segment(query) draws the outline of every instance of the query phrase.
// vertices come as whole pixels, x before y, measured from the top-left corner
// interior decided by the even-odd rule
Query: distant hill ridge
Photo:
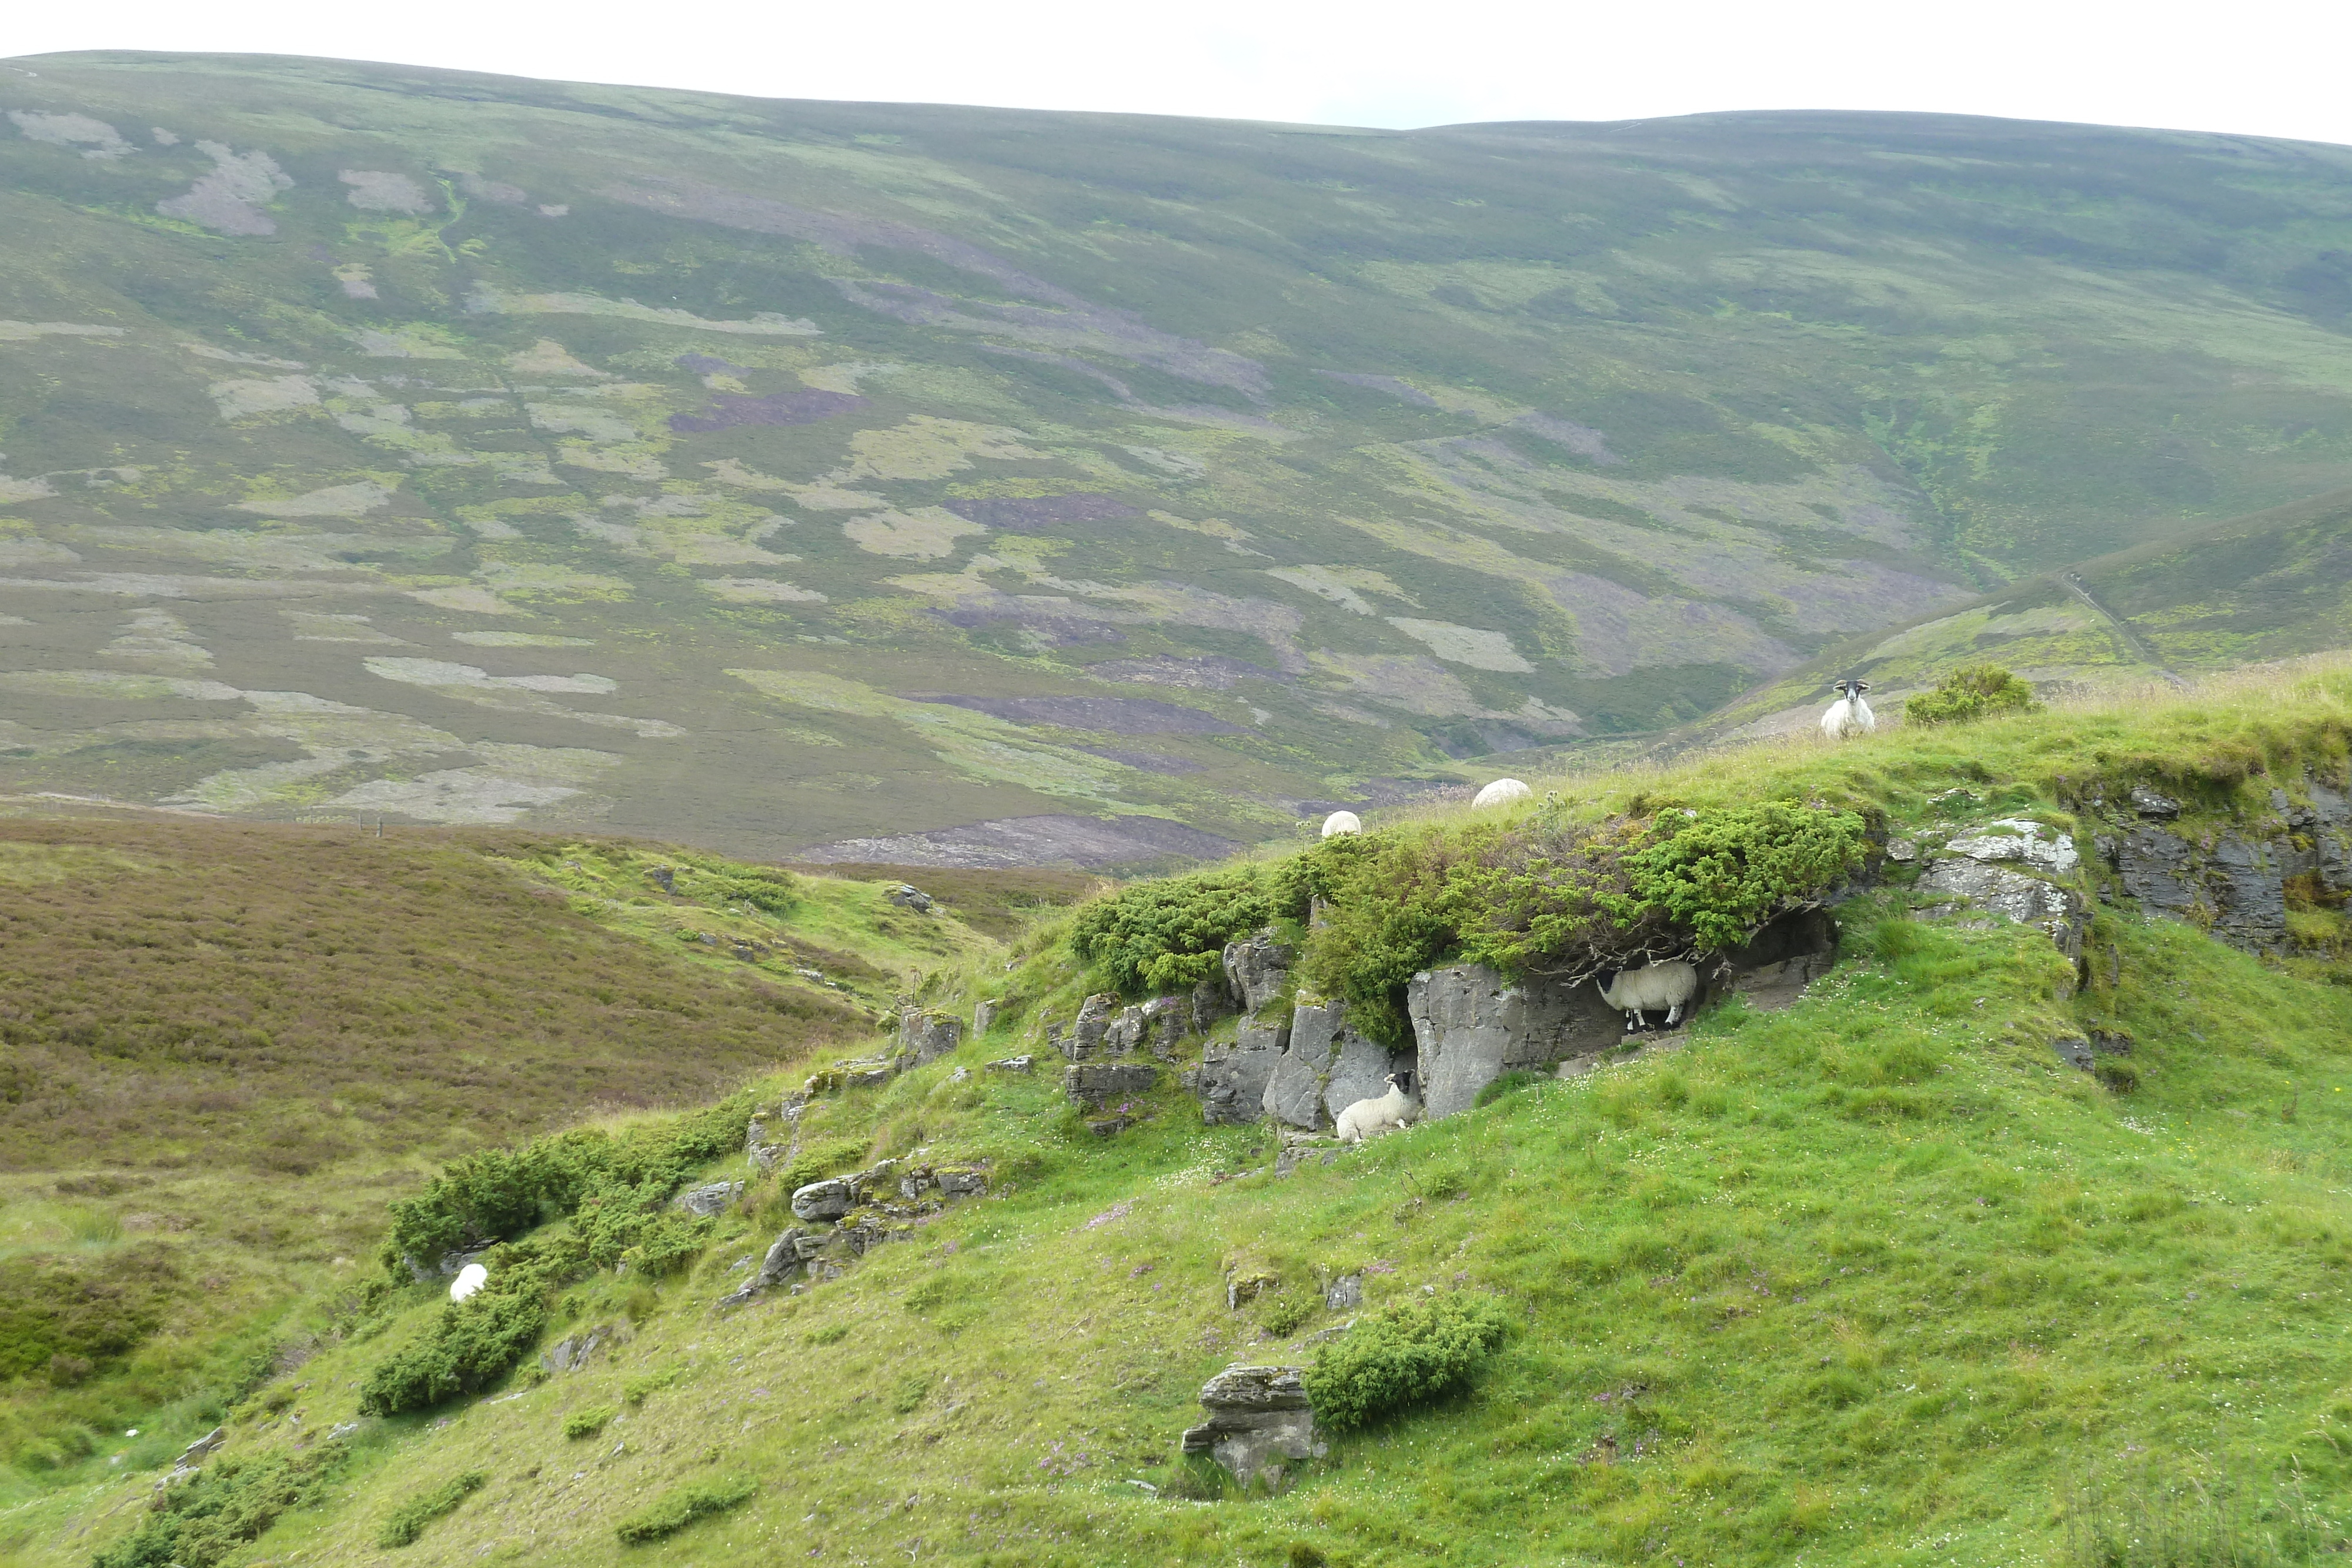
[[[2352,152],[2309,143],[1925,116],[1805,113],[1376,132],[1113,115],[760,100],[319,60],[105,53],[14,61],[0,79],[0,783],[237,814],[646,831],[757,855],[1138,867],[1282,836],[1331,802],[1388,800],[1457,780],[1466,758],[1683,727],[1855,639],[1947,614],[2005,582],[2352,483],[2345,346],[2352,279],[2336,231]],[[2185,668],[2319,645],[2326,605],[2304,594],[2264,632],[2173,647]]]

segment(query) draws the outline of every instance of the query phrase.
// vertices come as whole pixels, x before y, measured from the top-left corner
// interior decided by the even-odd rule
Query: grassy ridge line
[[[625,1323],[624,1342],[585,1371],[462,1409],[445,1430],[407,1420],[365,1427],[351,1497],[279,1525],[267,1550],[362,1563],[388,1501],[442,1475],[491,1469],[486,1500],[419,1545],[455,1563],[482,1551],[571,1563],[621,1562],[611,1530],[633,1511],[714,1471],[775,1483],[741,1511],[690,1527],[697,1563],[905,1550],[967,1562],[1102,1563],[1275,1557],[1299,1542],[1349,1563],[1574,1561],[2008,1563],[2063,1550],[2070,1477],[2155,1490],[2192,1474],[2226,1482],[2284,1562],[2352,1529],[2352,1352],[2334,1331],[2351,1301],[2352,996],[2219,946],[2190,928],[2102,911],[2090,989],[2060,1001],[2056,957],[2039,933],[1913,917],[1899,884],[1845,907],[1846,962],[1786,1013],[1708,1012],[1680,1055],[1568,1083],[1544,1084],[1277,1180],[1260,1129],[1203,1129],[1171,1090],[1146,1123],[1107,1145],[1083,1133],[1049,1082],[973,1071],[1093,984],[1043,927],[1017,971],[940,976],[938,1001],[1011,985],[1020,1005],[994,1034],[887,1086],[815,1102],[826,1137],[867,1136],[867,1153],[992,1154],[998,1187],[809,1293],[715,1322],[702,1309],[770,1233],[773,1212],[731,1215],[696,1270],[677,1284],[588,1281],[557,1304],[564,1322]],[[2252,677],[2158,701],[1888,735],[1845,748],[1760,748],[1562,792],[1595,812],[1647,798],[1873,797],[1901,829],[2029,809],[2060,818],[2055,788],[2148,768],[2189,800],[2192,829],[2260,802],[2263,767],[2344,766],[2348,674],[2340,664]],[[1128,1480],[1188,1485],[1168,1456],[1201,1380],[1232,1357],[1297,1357],[1294,1337],[1331,1324],[1318,1286],[1357,1271],[1373,1308],[1462,1289],[1502,1300],[1512,1332],[1466,1396],[1347,1436],[1280,1500],[1194,1508],[1147,1497]],[[2056,1061],[2052,1034],[2092,1027],[2132,1038],[2138,1089],[2122,1099]],[[373,1343],[332,1346],[310,1369],[304,1425],[343,1418]],[[617,1452],[573,1480],[562,1426],[572,1411],[633,1403]],[[1242,1314],[1226,1309],[1223,1281],[1244,1270],[1282,1282]],[[237,1438],[266,1448],[286,1435],[257,1417]]]

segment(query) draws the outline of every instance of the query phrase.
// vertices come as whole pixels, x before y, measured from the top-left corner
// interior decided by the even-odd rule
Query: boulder
[[[1302,1003],[1294,1009],[1286,1047],[1272,1067],[1260,1101],[1263,1113],[1292,1126],[1313,1130],[1323,1122],[1322,1094],[1337,1058],[1343,1005],[1337,1002]]]
[[[984,1194],[989,1180],[985,1170],[969,1167],[942,1167],[934,1172],[934,1179],[943,1196],[950,1197],[976,1197]]]
[[[983,999],[975,1004],[972,1024],[972,1035],[976,1039],[988,1033],[1003,1012],[1005,1005],[1001,999]]]
[[[1264,1095],[1276,1063],[1287,1045],[1288,1024],[1244,1026],[1238,1030],[1234,1042],[1210,1044],[1193,1082],[1203,1109],[1204,1121],[1210,1124],[1244,1124],[1255,1122],[1263,1114]]]
[[[1003,1071],[1027,1073],[1034,1070],[1034,1056],[1024,1053],[1016,1056],[992,1061],[985,1064],[991,1069]]]
[[[740,1197],[745,1184],[740,1181],[721,1181],[691,1188],[672,1198],[673,1205],[698,1218],[715,1218]]]
[[[1192,1013],[1191,1026],[1193,1032],[1205,1033],[1220,1019],[1232,1015],[1234,1009],[1234,1002],[1221,971],[1217,976],[1204,979],[1195,985],[1189,996]]]
[[[1348,1274],[1335,1280],[1325,1293],[1326,1308],[1334,1312],[1352,1312],[1360,1308],[1363,1302],[1362,1278],[1360,1274]]]
[[[790,1279],[816,1250],[821,1239],[813,1232],[796,1226],[782,1232],[767,1250],[758,1269],[742,1287],[715,1303],[719,1306],[738,1305]]]
[[[583,1369],[593,1353],[610,1338],[611,1332],[608,1327],[599,1327],[564,1338],[541,1355],[541,1365],[551,1373],[569,1373]]]
[[[1148,1093],[1157,1083],[1160,1070],[1155,1065],[1133,1063],[1077,1063],[1066,1069],[1065,1088],[1069,1099],[1081,1109],[1098,1113],[1118,1103]]]
[[[796,1190],[790,1200],[795,1217],[804,1221],[836,1219],[847,1214],[856,1205],[856,1195],[849,1178],[833,1178],[810,1184]]]
[[[1087,1061],[1099,1051],[1109,1028],[1118,998],[1108,992],[1088,997],[1083,1003],[1073,1029],[1061,1041],[1062,1053],[1072,1061]]]
[[[1417,974],[1407,987],[1408,1011],[1416,1038],[1418,1086],[1423,1119],[1437,1119],[1474,1107],[1478,1092],[1506,1071],[1545,1068],[1568,1058],[1593,1055],[1616,1047],[1624,1034],[1622,1016],[1601,1000],[1594,985],[1567,988],[1534,977],[1525,986],[1508,984],[1499,973],[1483,965],[1465,965]]]
[[[941,1012],[927,1009],[909,1009],[901,1013],[897,1051],[901,1061],[910,1066],[923,1065],[954,1051],[961,1042],[962,1028],[961,1021]]]
[[[1147,1027],[1143,1008],[1131,1006],[1118,1011],[1104,1030],[1101,1049],[1105,1054],[1118,1056],[1132,1055],[1142,1047],[1146,1040]]]
[[[1322,1456],[1328,1449],[1315,1439],[1313,1413],[1303,1387],[1301,1368],[1236,1364],[1210,1379],[1199,1396],[1209,1418],[1183,1433],[1182,1449],[1186,1454],[1208,1454],[1246,1488],[1261,1484],[1270,1490],[1280,1486],[1286,1464]]]
[[[929,914],[933,907],[933,899],[910,884],[900,883],[885,894],[887,901],[894,905],[920,914]]]
[[[1172,1057],[1175,1048],[1192,1029],[1194,1009],[1192,1000],[1186,997],[1171,995],[1156,998],[1143,1004],[1141,1010],[1144,1025],[1143,1044],[1155,1055],[1166,1060]]]
[[[2044,931],[2069,960],[2079,966],[2089,925],[2088,905],[2076,891],[1996,865],[1968,859],[1940,859],[1918,882],[1922,891],[1942,893]]]
[[[1277,942],[1270,931],[1263,931],[1227,945],[1221,957],[1229,993],[1238,999],[1244,1016],[1255,1016],[1287,987],[1294,953]]]
[[[2182,809],[2180,802],[2143,785],[2134,785],[2127,797],[2135,810],[2142,816],[2164,820],[2177,819]]]

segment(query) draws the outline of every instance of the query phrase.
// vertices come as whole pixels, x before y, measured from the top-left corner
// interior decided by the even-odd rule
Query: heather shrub
[[[471,1470],[452,1479],[438,1488],[405,1503],[388,1516],[378,1538],[378,1546],[386,1549],[396,1549],[415,1543],[428,1524],[454,1511],[468,1497],[488,1481],[487,1471]]]
[[[746,1500],[758,1490],[755,1482],[747,1478],[723,1478],[677,1488],[619,1522],[614,1531],[624,1544],[638,1544],[660,1539],[702,1518],[723,1511]]]
[[[331,1439],[306,1451],[219,1456],[185,1481],[158,1492],[139,1527],[130,1535],[92,1557],[91,1568],[211,1568],[259,1537],[285,1513],[316,1499],[338,1473],[349,1451],[344,1442]]]

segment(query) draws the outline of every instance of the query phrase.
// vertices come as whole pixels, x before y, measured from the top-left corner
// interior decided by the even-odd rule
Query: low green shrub
[[[1271,876],[1263,866],[1245,865],[1137,883],[1081,907],[1072,928],[1071,946],[1081,961],[1097,968],[1115,989],[1127,994],[1161,993],[1186,988],[1217,973],[1222,950],[1227,943],[1267,925],[1280,914]]]
[[[1902,714],[1906,724],[1922,725],[1962,723],[1997,715],[2035,711],[2039,708],[2031,685],[2000,665],[1989,663],[1959,668],[1946,677],[1933,691],[1907,698]]]
[[[1492,1104],[1505,1097],[1538,1085],[1548,1081],[1549,1075],[1533,1071],[1514,1070],[1503,1073],[1482,1088],[1475,1099],[1475,1106],[1482,1108]]]
[[[505,1375],[536,1341],[547,1321],[546,1285],[541,1279],[518,1280],[508,1278],[501,1288],[486,1287],[466,1301],[449,1303],[425,1335],[396,1351],[371,1369],[362,1379],[359,1407],[363,1415],[388,1416],[425,1409],[451,1397],[480,1390]]]
[[[131,1534],[92,1557],[90,1568],[213,1568],[266,1531],[285,1513],[317,1499],[340,1471],[350,1451],[343,1442],[332,1438],[305,1452],[217,1457],[190,1479],[158,1494],[146,1517]]]
[[[471,1470],[454,1478],[438,1488],[401,1506],[388,1516],[378,1538],[379,1548],[396,1549],[415,1543],[428,1524],[456,1511],[467,1497],[486,1484],[488,1478],[486,1471]]]
[[[1346,1333],[1320,1347],[1303,1381],[1318,1422],[1338,1432],[1358,1427],[1391,1412],[1449,1393],[1466,1383],[1484,1356],[1500,1343],[1506,1328],[1503,1308],[1488,1297],[1455,1294],[1438,1298],[1405,1301],[1356,1323]]]
[[[663,1538],[700,1519],[724,1511],[748,1500],[757,1490],[756,1482],[748,1478],[735,1477],[688,1485],[673,1490],[651,1504],[621,1521],[615,1527],[615,1533],[624,1544],[640,1544]]]
[[[1285,1291],[1271,1297],[1259,1317],[1263,1327],[1277,1338],[1287,1339],[1313,1317],[1316,1308],[1314,1299],[1310,1293]]]
[[[579,1440],[596,1436],[611,1421],[615,1412],[611,1406],[591,1406],[573,1411],[565,1417],[562,1428],[564,1437],[569,1440]]]

